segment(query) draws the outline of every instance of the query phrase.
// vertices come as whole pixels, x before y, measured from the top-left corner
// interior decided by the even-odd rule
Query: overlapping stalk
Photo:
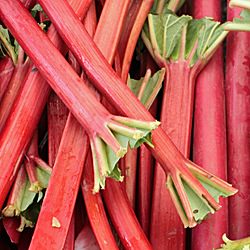
[[[34,67],[28,76],[26,81],[18,96],[13,109],[0,136],[0,154],[1,164],[7,169],[13,169],[18,167],[22,159],[31,138],[40,118],[50,92],[50,88],[35,67]],[[67,50],[53,26],[51,26],[48,32],[48,36],[64,55],[67,51]],[[0,181],[4,183],[5,187],[0,198],[0,207],[2,206],[8,191],[14,179],[14,175],[7,181],[4,175],[4,171],[2,171],[2,178]],[[85,0],[81,6],[72,1],[72,3],[77,13],[86,13],[90,2]]]

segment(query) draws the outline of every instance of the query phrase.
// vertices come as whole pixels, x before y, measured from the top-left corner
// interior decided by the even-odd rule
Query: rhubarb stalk
[[[199,75],[196,82],[195,97],[194,125],[193,138],[193,160],[198,164],[207,170],[213,172],[221,178],[226,179],[227,163],[226,132],[225,95],[222,48],[221,46],[208,64]],[[207,249],[211,249],[220,246],[221,242],[221,236],[228,231],[228,207],[226,199],[221,201],[223,208],[219,211],[214,216],[209,218],[192,230],[192,250]],[[221,18],[221,5],[217,0],[206,2],[195,0],[193,3],[193,16],[196,18],[202,18],[206,16],[212,17],[219,21]]]
[[[250,162],[249,143],[250,124],[249,121],[250,116],[249,107],[249,84],[250,78],[249,71],[250,63],[249,65],[250,52],[249,48],[250,44],[250,32],[233,32],[228,37],[227,42],[226,65],[226,94],[227,116],[228,155],[228,178],[239,190],[239,194],[229,200],[229,236],[233,239],[237,239],[249,236],[250,228],[250,199],[249,195],[250,184],[248,180],[250,177],[249,166]],[[246,17],[249,16],[249,11],[243,11],[240,18],[239,14],[241,10],[237,8],[228,8],[228,20],[235,18],[233,23],[230,23],[235,27],[240,30],[243,28],[249,30],[250,26],[249,19]],[[236,4],[244,3],[249,5],[249,1],[230,1],[231,5]],[[226,22],[227,28],[231,29],[231,25],[229,27]],[[244,6],[238,5],[240,7]]]
[[[1,59],[0,64],[0,83],[1,81],[0,90],[0,102],[5,92],[9,82],[12,76],[14,67],[12,60],[8,57],[4,57],[6,58]]]

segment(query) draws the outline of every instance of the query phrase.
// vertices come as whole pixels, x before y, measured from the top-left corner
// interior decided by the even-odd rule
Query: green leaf
[[[223,240],[225,244],[222,244],[220,248],[216,250],[250,250],[250,237],[245,238],[233,241],[228,239],[225,234],[222,237]]]
[[[162,86],[162,83],[164,79],[165,73],[165,69],[162,69],[158,71],[151,77],[150,77],[146,83],[142,93],[141,103],[142,103],[148,110],[156,97],[159,91]],[[127,83],[132,92],[137,96],[141,90],[143,81],[144,81],[144,77],[143,77],[139,80],[135,80],[128,77],[128,79]]]
[[[9,32],[8,29],[3,28],[2,24],[1,26],[0,24],[0,46],[1,56],[5,56],[7,53],[10,56],[14,63],[15,65],[17,61],[17,54],[15,50],[15,46],[12,45]]]
[[[41,6],[42,5],[36,4],[31,10],[31,15],[34,17],[36,17],[37,13],[40,12],[44,12]]]
[[[33,202],[36,195],[36,193],[34,192],[29,191],[30,184],[31,183],[27,180],[26,184],[22,198],[22,200],[20,208],[19,208],[21,212],[25,211]]]
[[[191,16],[186,16],[184,15],[180,17],[178,17],[172,14],[159,15],[155,15],[149,14],[148,19],[149,23],[149,27],[150,39],[153,46],[152,47],[157,49],[162,58],[166,60],[168,60],[173,52],[175,47],[180,41],[181,36],[183,28],[185,27],[192,18]]]
[[[206,63],[216,50],[227,34],[222,25],[218,22],[216,22],[210,18],[206,18],[195,20],[190,16],[185,16],[185,15],[178,17],[173,14],[167,14],[155,15],[149,14],[148,19],[148,23],[145,24],[142,34],[142,38],[150,53],[158,64],[161,66],[163,62],[174,61],[178,61],[182,55],[180,53],[182,47],[185,51],[184,54],[185,60],[189,61],[189,65],[192,67],[197,61],[202,61]]]
[[[40,168],[39,169],[39,165],[36,169],[37,178],[41,187],[43,188],[47,188],[48,186],[49,181],[50,177],[50,174],[49,174]]]

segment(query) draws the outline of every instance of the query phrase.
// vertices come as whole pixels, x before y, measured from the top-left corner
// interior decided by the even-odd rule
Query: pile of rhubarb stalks
[[[189,0],[95,0],[0,0],[0,249],[60,250],[131,249],[182,250],[249,249],[250,245],[250,136],[250,0],[217,1]]]

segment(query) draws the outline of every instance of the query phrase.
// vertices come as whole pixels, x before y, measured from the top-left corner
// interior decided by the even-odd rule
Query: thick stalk
[[[61,142],[50,180],[36,226],[29,249],[62,249],[64,245],[71,219],[79,186],[85,158],[88,149],[83,145],[87,145],[87,137],[83,129],[79,125],[70,113],[65,127],[65,131],[70,130],[71,134],[64,133]],[[75,149],[73,153],[70,149],[68,145],[74,145]],[[76,165],[75,158],[80,155],[82,156],[78,161]],[[60,202],[65,201],[64,204]],[[54,240],[59,239],[61,240]]]
[[[189,157],[191,134],[193,105],[194,97],[194,86],[195,76],[194,71],[190,68],[186,62],[180,62],[166,65],[167,72],[161,114],[161,121],[162,127],[170,137],[182,153],[187,157]],[[155,250],[156,249],[185,249],[185,231],[173,204],[170,196],[166,189],[166,181],[164,175],[164,171],[160,168],[156,166],[154,177],[152,210],[151,211],[151,217],[150,240]]]
[[[220,48],[199,75],[196,82],[194,122],[193,143],[193,160],[198,164],[207,170],[214,173],[221,178],[226,179],[227,163],[226,135],[225,110],[225,96],[223,69],[223,65],[222,48]],[[192,230],[192,250],[212,249],[220,246],[222,235],[228,231],[228,211],[227,200],[223,200],[221,201],[223,208],[219,211],[214,216],[209,218]],[[193,0],[193,14],[196,19],[206,16],[212,17],[219,22],[221,18],[221,3],[215,0],[213,1],[205,2],[197,0]]]
[[[239,194],[229,200],[229,237],[233,239],[240,239],[248,236],[250,231],[250,195],[249,197],[250,184],[249,180],[250,176],[249,166],[250,164],[249,141],[250,125],[249,121],[250,117],[249,102],[249,84],[250,80],[249,69],[249,62],[250,52],[249,48],[250,44],[250,32],[234,32],[229,34],[227,41],[226,68],[226,96],[227,118],[228,153],[228,178],[239,190]],[[232,20],[233,17],[239,17],[240,9],[233,8],[235,9],[228,8],[228,20]]]
[[[12,61],[9,57],[4,57],[6,58],[1,59],[0,64],[0,83],[1,81],[0,88],[0,103],[1,101],[3,96],[10,81],[13,73],[14,67],[14,65]]]
[[[28,76],[26,81],[15,103],[12,111],[0,136],[0,155],[1,163],[7,169],[12,169],[16,166],[17,168],[26,150],[28,144],[38,123],[41,115],[44,108],[50,91],[50,87],[35,68],[35,66]],[[53,26],[51,26],[48,32],[48,37],[53,41],[54,45],[60,49],[63,54],[66,54],[67,50]],[[4,183],[4,187],[0,197],[0,206],[1,208],[8,191],[14,179],[14,174],[8,181],[5,178],[4,172],[2,172],[0,181]],[[86,13],[90,2],[86,1],[80,6],[74,5],[78,14],[82,13]]]

